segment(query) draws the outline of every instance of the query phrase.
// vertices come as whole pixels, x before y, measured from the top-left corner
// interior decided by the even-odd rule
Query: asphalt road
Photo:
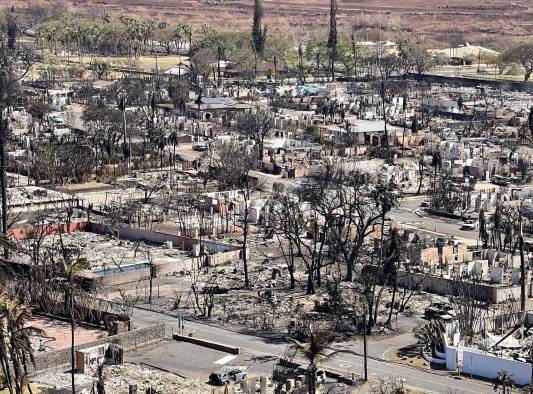
[[[400,206],[389,215],[401,228],[408,229],[417,229],[435,236],[452,236],[457,239],[469,244],[476,244],[478,239],[478,230],[467,231],[461,230],[461,223],[457,220],[428,215],[419,205],[428,197],[422,196],[415,197],[407,197],[403,199]]]
[[[404,379],[407,386],[427,393],[448,393],[452,392],[469,393],[483,393],[492,392],[491,386],[487,383],[463,378],[459,380],[452,377],[445,371],[439,371],[429,372],[385,361],[372,357],[368,362],[368,369],[370,377],[381,378],[392,377]],[[185,333],[192,332],[195,337],[206,339],[232,346],[240,347],[242,351],[249,355],[262,356],[268,355],[282,357],[287,346],[286,342],[279,340],[275,340],[243,334],[195,322],[186,321],[185,326]],[[177,318],[145,310],[135,309],[133,319],[140,325],[150,325],[160,323],[165,323],[169,334],[178,330]],[[363,362],[363,357],[352,354],[340,354],[323,365],[343,372],[361,374]],[[361,352],[361,347],[357,345],[334,345],[335,350],[340,347],[357,353]],[[298,359],[297,361],[305,365],[304,359]],[[368,348],[372,348],[371,342]]]

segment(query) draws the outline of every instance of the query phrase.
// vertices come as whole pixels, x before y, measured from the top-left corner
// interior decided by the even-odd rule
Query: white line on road
[[[237,357],[238,356],[232,355],[228,355],[214,362],[216,364],[224,365],[225,364],[231,361]]]

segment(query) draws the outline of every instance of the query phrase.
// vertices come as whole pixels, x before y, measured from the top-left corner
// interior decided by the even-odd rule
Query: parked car
[[[508,178],[501,176],[496,175],[491,178],[491,183],[501,186],[509,186],[510,184],[510,182]]]
[[[227,288],[218,286],[219,285],[216,285],[212,286],[204,286],[202,289],[202,293],[205,294],[225,294],[229,291]]]
[[[221,386],[226,384],[232,381],[236,383],[242,382],[246,377],[246,371],[242,370],[238,368],[231,369],[224,369],[217,372],[212,372],[209,377],[209,383],[213,385]]]
[[[472,230],[476,229],[477,225],[477,221],[471,219],[467,219],[462,222],[461,227],[462,230]]]
[[[194,151],[203,152],[207,150],[208,148],[206,144],[202,144],[198,143],[200,144],[194,144],[192,148]]]
[[[426,309],[424,314],[427,319],[429,320],[438,319],[447,322],[453,321],[453,317],[444,310],[434,307],[431,306]]]
[[[445,312],[451,316],[454,317],[456,316],[456,313],[453,307],[453,306],[448,303],[442,302],[434,302],[429,306],[431,307],[439,309]]]
[[[429,200],[425,200],[419,205],[422,207],[430,207],[431,201]]]

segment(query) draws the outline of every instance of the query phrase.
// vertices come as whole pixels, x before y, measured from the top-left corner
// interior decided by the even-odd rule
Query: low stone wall
[[[116,343],[122,345],[125,351],[133,349],[151,343],[160,341],[165,338],[165,324],[161,323],[150,327],[140,328],[124,333],[99,339],[79,346],[75,346],[76,350],[89,348],[107,343]],[[33,372],[69,364],[71,361],[70,348],[66,348],[50,352],[38,353],[34,353],[35,361],[35,365],[31,368]]]

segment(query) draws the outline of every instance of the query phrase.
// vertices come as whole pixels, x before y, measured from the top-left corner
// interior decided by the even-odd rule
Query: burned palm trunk
[[[0,188],[1,210],[1,228],[2,234],[7,235],[7,216],[8,212],[7,201],[7,193],[6,170],[6,149],[8,129],[7,119],[3,119],[4,114],[0,111]],[[4,250],[4,254],[7,254],[7,250]]]

